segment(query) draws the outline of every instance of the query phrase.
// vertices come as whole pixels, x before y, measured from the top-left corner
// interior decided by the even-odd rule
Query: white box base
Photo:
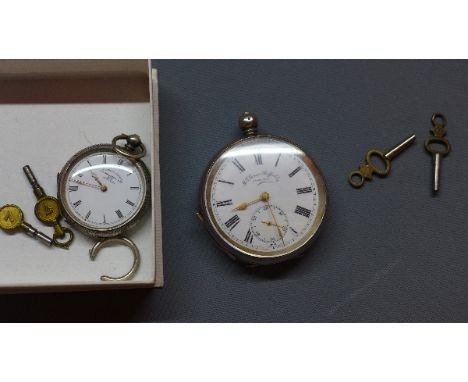
[[[95,242],[74,229],[75,239],[68,251],[54,247],[50,248],[20,232],[11,235],[0,231],[0,292],[12,292],[26,289],[30,291],[117,288],[126,287],[163,286],[159,188],[159,159],[152,156],[159,156],[158,120],[154,121],[155,130],[153,135],[153,119],[157,117],[157,79],[153,77],[153,102],[104,103],[26,104],[0,104],[1,153],[0,178],[0,204],[16,204],[22,208],[26,221],[51,237],[54,228],[45,226],[37,220],[34,214],[35,197],[21,167],[30,165],[44,190],[50,195],[57,196],[57,174],[68,159],[78,151],[88,146],[101,143],[110,143],[113,137],[122,133],[138,133],[147,147],[148,154],[143,160],[156,178],[153,182],[153,207],[139,226],[128,235],[139,248],[141,256],[140,269],[132,280],[124,282],[104,282],[99,279],[101,275],[119,276],[125,274],[131,267],[134,258],[127,247],[110,247],[102,250],[95,261],[90,261],[89,250]]]

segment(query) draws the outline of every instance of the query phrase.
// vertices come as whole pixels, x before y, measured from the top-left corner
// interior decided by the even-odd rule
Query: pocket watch
[[[257,135],[257,120],[250,112],[245,112],[240,118],[240,127],[244,133],[245,137],[227,146],[217,154],[205,172],[200,188],[200,211],[198,215],[205,224],[209,232],[226,253],[235,259],[248,264],[257,265],[278,263],[297,257],[307,249],[316,236],[325,216],[327,201],[327,193],[324,177],[315,163],[301,148],[287,139],[268,135]]]
[[[122,277],[101,276],[102,281],[121,281],[131,279],[136,272],[140,262],[139,250],[131,240],[121,235],[135,227],[149,208],[151,203],[151,178],[149,170],[140,159],[146,154],[146,150],[138,135],[128,135],[122,134],[114,138],[111,144],[100,144],[88,147],[75,154],[65,165],[58,175],[58,196],[63,214],[66,220],[79,231],[88,236],[100,239],[90,251],[91,260],[95,259],[99,250],[107,245],[114,244],[124,245],[130,248],[134,255],[134,263],[131,270]],[[118,145],[124,140],[124,145]]]

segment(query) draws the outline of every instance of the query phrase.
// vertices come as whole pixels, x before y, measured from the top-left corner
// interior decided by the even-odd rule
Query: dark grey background
[[[193,322],[230,321],[328,322],[339,321],[468,321],[467,195],[468,123],[468,61],[199,61],[155,60],[153,66],[160,70],[161,155],[164,246],[166,287],[160,290],[9,296],[0,296],[0,313],[3,321],[188,321]],[[244,109],[257,113],[260,132],[286,136],[302,145],[320,166],[328,183],[329,201],[328,218],[316,243],[302,259],[278,268],[262,270],[245,269],[232,261],[218,249],[195,216],[200,178],[208,162],[219,149],[241,136],[236,120]],[[347,184],[347,173],[357,168],[370,148],[388,149],[412,133],[417,135],[417,142],[393,162],[391,175],[384,179],[376,178],[358,191]],[[454,147],[452,153],[443,160],[441,191],[437,198],[431,195],[431,157],[424,151],[423,142],[429,136],[430,118],[434,111],[444,112],[448,119],[448,138]]]

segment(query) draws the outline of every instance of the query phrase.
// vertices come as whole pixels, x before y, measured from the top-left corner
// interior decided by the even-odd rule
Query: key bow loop
[[[113,149],[118,153],[128,158],[136,160],[141,158],[146,155],[146,148],[137,134],[128,135],[122,134],[113,138],[112,143]],[[124,146],[118,144],[119,141],[124,141],[126,142]]]

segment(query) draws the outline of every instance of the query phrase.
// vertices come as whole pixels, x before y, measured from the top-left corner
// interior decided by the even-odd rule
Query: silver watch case
[[[126,232],[131,230],[140,223],[144,215],[151,208],[151,176],[149,171],[145,164],[140,160],[134,160],[116,152],[111,144],[97,144],[81,150],[74,155],[70,159],[65,165],[57,177],[58,189],[58,198],[62,214],[67,222],[79,231],[88,236],[94,238],[110,238],[119,236]],[[143,176],[146,184],[146,189],[144,197],[144,201],[140,209],[132,219],[116,227],[108,229],[93,229],[83,226],[79,221],[75,219],[65,203],[61,202],[65,199],[65,193],[67,188],[66,179],[71,168],[79,161],[90,154],[106,152],[121,156],[131,160]]]
[[[318,235],[320,229],[325,218],[328,201],[328,197],[326,183],[323,174],[313,160],[304,149],[287,138],[270,135],[258,134],[251,136],[239,139],[226,146],[218,152],[210,162],[205,171],[200,185],[199,194],[199,199],[200,203],[199,210],[199,216],[210,234],[222,250],[234,260],[239,261],[244,264],[254,266],[276,264],[296,258],[303,254],[312,244]],[[211,184],[208,179],[210,173],[222,155],[237,145],[257,138],[268,138],[283,141],[298,148],[304,155],[312,172],[317,179],[317,185],[322,196],[319,215],[307,240],[298,248],[288,253],[277,256],[259,256],[254,254],[253,251],[242,249],[236,244],[227,242],[222,236],[221,232],[216,227],[209,215],[207,199],[206,197],[207,189]]]

